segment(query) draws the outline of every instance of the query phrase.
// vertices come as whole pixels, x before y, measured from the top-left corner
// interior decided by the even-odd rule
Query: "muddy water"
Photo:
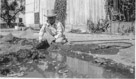
[[[81,60],[75,58],[67,57],[67,63],[70,68],[73,72],[76,72],[80,74],[86,75],[86,77],[93,78],[115,78],[119,79],[126,78],[123,74],[122,76],[121,74],[116,72],[114,73],[111,71],[105,70],[104,68],[100,67],[97,65],[95,65],[90,62],[88,62]]]
[[[103,69],[95,65],[94,65],[91,63],[81,60],[79,60],[75,58],[67,57],[67,63],[71,71],[72,70],[74,72],[76,72],[80,74],[86,75],[87,77],[96,78],[103,78],[102,73],[103,75]]]
[[[61,55],[62,54],[55,53],[51,53],[51,55],[49,55],[56,59],[58,60],[56,61],[62,61],[63,59],[63,62],[60,62],[64,64],[65,62],[66,66],[67,67],[62,68],[62,72],[61,74],[56,71],[44,70],[44,68],[43,70],[41,66],[39,67],[35,65],[35,67],[33,64],[34,70],[28,73],[26,73],[28,74],[22,77],[32,78],[30,77],[35,78],[101,78],[105,79],[106,78],[114,78],[119,79],[126,78],[124,79],[129,79],[131,78],[127,78],[127,76],[120,74],[122,73],[117,72],[113,72],[109,70],[107,70],[103,68],[98,65],[93,64],[93,63],[82,60],[75,58],[70,57]],[[54,67],[56,66],[52,66],[52,68]]]
[[[74,58],[64,55],[61,54],[56,51],[52,52],[51,51],[49,55],[47,55],[45,59],[38,60],[38,62],[33,62],[35,63],[29,62],[28,64],[28,62],[22,65],[21,66],[25,65],[24,66],[24,68],[27,68],[25,69],[21,68],[25,71],[24,74],[22,74],[22,76],[18,76],[18,77],[32,78],[112,78],[121,79],[123,78],[128,79],[126,78],[130,79],[129,77],[118,72],[114,72],[110,70],[105,69],[102,67],[101,67],[97,64],[92,63],[92,62],[81,60],[77,58]],[[17,76],[12,76],[13,77],[17,77]],[[21,75],[21,73],[19,73],[20,75]],[[17,75],[17,73],[15,74]]]

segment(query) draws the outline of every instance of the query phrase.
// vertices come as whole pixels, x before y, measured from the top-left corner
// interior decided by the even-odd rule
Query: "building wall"
[[[55,0],[40,0],[40,23],[42,24],[48,19],[43,15],[47,15],[47,10],[52,9],[54,9],[54,6]]]
[[[0,13],[1,11],[1,0],[0,1]]]
[[[16,21],[14,22],[19,23],[19,18],[22,18],[22,23],[26,24],[25,14],[19,13],[17,16]]]
[[[26,0],[25,6],[26,8],[25,12],[25,16],[26,26],[30,26],[30,25],[34,24],[34,0]]]
[[[75,28],[79,28],[86,29],[87,20],[90,19],[95,23],[100,19],[104,19],[106,14],[105,11],[104,7],[105,1],[106,0],[67,0],[67,13],[66,28],[68,29]],[[39,12],[40,18],[39,16],[40,24],[42,24],[46,21],[46,17],[43,16],[47,14],[47,10],[50,9],[54,9],[54,6],[55,0],[26,0],[26,24],[35,24],[34,21],[34,19],[35,13]]]
[[[25,13],[24,12],[19,14],[19,18],[22,18],[22,23],[26,24]],[[21,5],[25,6],[25,0],[21,0],[21,3],[19,2],[20,7]]]
[[[34,22],[37,22],[39,20],[39,24],[43,24],[46,20],[46,18],[47,17],[43,16],[47,14],[47,10],[49,9],[53,9],[54,7],[54,1],[56,0],[26,0],[26,9],[25,13],[26,11],[25,15],[26,19],[26,24],[27,26],[36,24],[38,24]],[[37,15],[37,13],[39,13],[39,18]],[[37,19],[38,17],[39,19]]]
[[[87,24],[87,20],[89,19],[93,21],[95,23],[97,23],[99,19],[104,19],[106,17],[105,8],[104,9],[105,4],[105,0],[67,0],[67,20],[66,22],[68,26],[66,28],[70,29],[75,28],[79,28],[86,29]]]

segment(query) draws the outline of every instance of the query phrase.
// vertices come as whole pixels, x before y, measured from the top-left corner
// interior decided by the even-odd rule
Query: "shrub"
[[[94,24],[91,20],[87,20],[87,28],[89,33],[93,33],[93,32],[95,28]]]
[[[110,26],[110,22],[111,21],[102,19],[100,20],[99,20],[97,24],[94,23],[90,20],[87,21],[87,28],[90,34],[91,33],[96,33],[100,32],[98,33],[104,32],[108,31],[107,30]]]
[[[122,34],[123,35],[130,34],[128,33],[133,33],[134,35],[135,30],[135,26],[134,22],[123,22],[119,23],[119,25],[118,32]]]

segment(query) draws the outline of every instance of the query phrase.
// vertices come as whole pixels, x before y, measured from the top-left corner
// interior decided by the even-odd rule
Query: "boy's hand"
[[[39,40],[39,44],[40,43],[44,40]]]
[[[39,40],[39,44],[40,43],[43,41]]]
[[[56,39],[53,39],[51,42],[51,44],[56,42]]]

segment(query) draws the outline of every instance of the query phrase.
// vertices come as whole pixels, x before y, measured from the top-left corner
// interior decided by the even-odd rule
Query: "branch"
[[[8,20],[3,16],[0,16],[3,20],[4,18],[4,21]]]
[[[6,0],[4,0],[4,5],[6,5],[6,7],[9,11],[8,1]]]
[[[22,12],[22,8],[18,10],[14,15],[14,17],[13,15],[11,19],[13,19],[21,10]]]

